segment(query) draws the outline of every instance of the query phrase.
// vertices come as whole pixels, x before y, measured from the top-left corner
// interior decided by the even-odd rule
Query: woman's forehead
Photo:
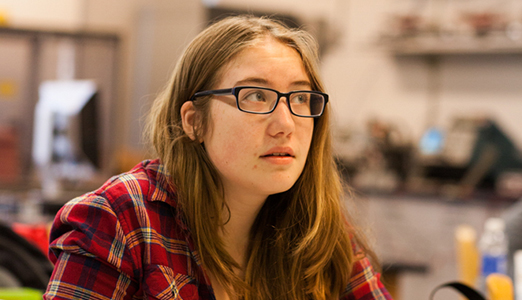
[[[304,84],[309,85],[310,80],[302,59],[298,51],[294,48],[273,38],[264,38],[246,47],[232,57],[221,69],[218,75],[218,82],[228,81],[230,83],[242,83],[240,85],[245,85],[248,83],[259,83],[263,85],[270,83],[270,81],[284,78],[297,84]]]

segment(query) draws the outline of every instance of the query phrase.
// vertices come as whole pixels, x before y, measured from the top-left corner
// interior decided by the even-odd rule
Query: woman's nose
[[[283,97],[280,100],[275,109],[272,113],[270,117],[271,119],[271,123],[269,129],[269,133],[274,136],[280,134],[285,136],[291,133],[295,130],[295,123],[293,114],[291,112],[287,102],[287,99]]]

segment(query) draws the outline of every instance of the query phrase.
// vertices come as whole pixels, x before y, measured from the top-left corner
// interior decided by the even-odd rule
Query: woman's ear
[[[195,140],[196,138],[195,126],[196,118],[196,112],[192,101],[186,101],[182,106],[180,111],[182,122],[182,126],[185,133],[190,139]]]

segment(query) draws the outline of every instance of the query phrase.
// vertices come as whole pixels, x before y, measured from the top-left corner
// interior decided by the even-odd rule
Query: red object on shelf
[[[46,224],[33,224],[13,223],[11,226],[14,232],[15,232],[36,246],[46,255],[47,255],[49,243],[49,226]]]

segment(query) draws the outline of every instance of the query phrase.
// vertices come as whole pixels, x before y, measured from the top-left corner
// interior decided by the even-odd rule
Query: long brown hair
[[[235,55],[263,38],[271,37],[296,50],[300,55],[314,90],[325,91],[318,75],[317,58],[317,47],[312,37],[302,30],[292,30],[273,20],[248,16],[229,17],[212,25],[193,40],[179,60],[169,84],[153,105],[149,120],[149,134],[156,151],[171,176],[171,182],[177,193],[179,208],[192,234],[204,267],[232,293],[243,299],[330,299],[339,298],[350,278],[354,258],[351,240],[362,241],[362,237],[354,229],[352,221],[344,211],[342,203],[343,191],[332,153],[328,106],[323,116],[315,120],[312,142],[303,172],[291,189],[285,192],[268,197],[252,227],[247,255],[248,259],[243,278],[235,274],[240,265],[226,252],[217,231],[227,220],[221,220],[221,211],[226,206],[220,179],[202,144],[189,138],[184,132],[181,126],[180,108],[195,92],[214,88],[220,77],[222,69]],[[210,125],[208,101],[195,101],[197,133],[200,137]],[[370,253],[364,242],[360,242],[360,247]]]

